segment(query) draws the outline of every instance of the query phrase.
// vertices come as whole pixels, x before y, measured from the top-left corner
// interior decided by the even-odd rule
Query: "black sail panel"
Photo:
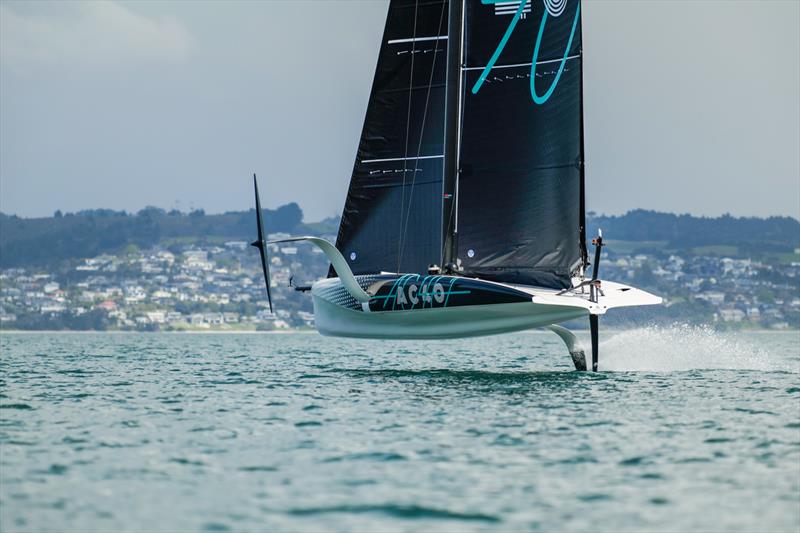
[[[441,216],[445,81],[448,11],[447,0],[391,0],[371,94],[337,240],[337,247],[344,255],[354,273],[395,272],[423,272],[429,263],[439,262],[441,251]]]
[[[476,1],[467,2],[464,32],[466,66],[463,70],[462,108],[458,190],[458,253],[466,274],[492,280],[557,288],[568,287],[581,261],[581,186],[583,157],[581,139],[581,60],[580,2],[573,0],[538,0],[495,4]]]

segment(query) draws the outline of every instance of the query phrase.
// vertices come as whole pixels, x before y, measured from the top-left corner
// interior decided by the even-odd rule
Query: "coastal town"
[[[310,295],[296,292],[289,285],[290,281],[306,282],[325,273],[327,268],[325,257],[317,248],[301,243],[297,245],[269,245],[274,313],[270,312],[261,268],[253,249],[244,241],[229,241],[218,245],[157,248],[142,251],[131,245],[122,253],[115,255],[106,254],[77,261],[59,275],[20,268],[5,269],[0,274],[0,324],[3,329],[78,329],[121,330],[278,330],[313,326],[313,311]],[[271,234],[270,239],[286,238],[286,234]]]
[[[176,244],[143,250],[131,245],[120,252],[65,262],[61,269],[47,272],[31,268],[8,268],[0,271],[0,329],[179,331],[198,330],[265,331],[313,327],[313,307],[309,293],[294,290],[327,274],[328,262],[319,249],[306,243],[270,244],[269,249],[274,313],[269,310],[262,273],[255,251],[244,241],[230,241],[211,244]],[[729,257],[717,254],[661,254],[615,251],[611,245],[602,262],[602,277],[643,287],[665,297],[665,304],[651,312],[652,319],[699,320],[723,329],[746,327],[780,329],[800,328],[800,249],[789,260],[771,261]],[[286,234],[271,234],[270,239],[282,239]]]

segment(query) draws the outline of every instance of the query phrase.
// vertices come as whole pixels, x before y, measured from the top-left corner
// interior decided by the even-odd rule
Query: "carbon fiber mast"
[[[443,181],[442,210],[443,247],[441,264],[446,271],[457,272],[457,259],[458,241],[457,237],[458,183],[459,164],[458,159],[461,116],[463,51],[463,33],[464,7],[463,0],[451,0],[449,4],[448,25],[448,46],[446,76]]]
[[[579,229],[580,237],[581,275],[583,276],[589,264],[586,237],[586,213],[585,190],[585,141],[584,100],[583,96],[584,90],[584,54],[582,44],[579,51],[580,59],[580,76],[579,80],[580,102],[580,158],[579,162],[580,170],[580,198],[579,203],[580,225]],[[592,371],[596,372],[598,368],[599,356],[599,316],[589,313],[592,360]],[[594,291],[600,290],[598,278],[600,257],[602,248],[602,234],[600,234],[594,242],[596,247],[595,252],[595,258],[593,266],[592,283],[590,290],[595,302],[598,294]],[[582,15],[578,22],[582,30]]]
[[[581,44],[579,53],[580,57],[580,82],[579,89],[581,97],[580,100],[580,157],[579,161],[580,169],[580,198],[579,202],[580,222],[579,230],[580,234],[581,271],[584,272],[588,266],[588,255],[586,237],[586,213],[585,190],[585,135],[584,112],[584,100],[583,96],[584,90],[584,52]],[[582,15],[578,23],[581,27],[581,35],[582,33]]]

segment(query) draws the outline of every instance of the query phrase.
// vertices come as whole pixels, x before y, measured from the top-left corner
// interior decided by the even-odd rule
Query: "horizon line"
[[[14,213],[7,213],[0,209],[0,217],[4,217],[33,220],[38,219],[57,218],[56,213],[61,212],[62,216],[90,216],[92,211],[107,211],[123,216],[138,216],[140,212],[150,209],[160,211],[167,215],[176,212],[181,215],[187,216],[193,213],[202,211],[203,216],[216,216],[254,211],[255,207],[249,207],[245,209],[208,212],[203,207],[192,208],[186,212],[174,207],[170,209],[149,205],[134,211],[130,211],[123,209],[115,209],[106,207],[81,209],[76,211],[63,211],[59,208],[50,215],[40,216],[25,216]],[[727,212],[718,215],[698,214],[686,212],[667,211],[638,207],[619,213],[599,213],[593,209],[586,210],[586,215],[594,218],[601,217],[623,217],[635,212],[645,212],[682,217],[686,216],[701,219],[719,219],[723,218],[744,219],[760,219],[765,220],[773,218],[788,218],[800,223],[800,213],[796,216],[788,214],[752,215],[738,215]],[[333,214],[318,220],[306,221],[304,216],[305,212],[298,202],[292,201],[273,208],[261,208],[272,212],[295,203],[303,215],[301,222],[307,224],[319,223],[331,219],[341,218],[341,214]]]

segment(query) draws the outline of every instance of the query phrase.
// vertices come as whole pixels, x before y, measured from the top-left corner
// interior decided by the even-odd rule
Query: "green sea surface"
[[[565,348],[553,333],[535,332],[455,341],[401,342],[328,339],[315,334],[115,334],[0,333],[0,529],[4,531],[787,531],[800,531],[800,332],[719,333],[699,327],[673,326],[602,332],[600,374],[574,372]]]

